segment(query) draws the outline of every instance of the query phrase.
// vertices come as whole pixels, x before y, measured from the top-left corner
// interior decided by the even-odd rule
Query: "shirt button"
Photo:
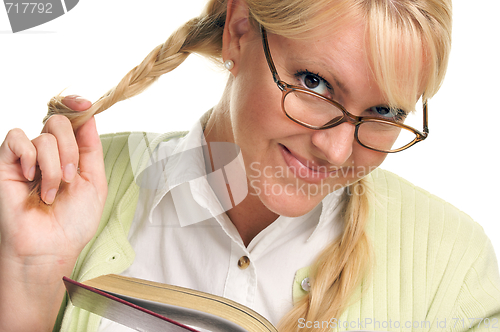
[[[250,264],[250,259],[246,256],[242,256],[238,261],[238,267],[243,270],[247,268]]]
[[[311,287],[310,288],[309,278],[306,278],[302,280],[301,285],[302,289],[307,292],[309,292]]]

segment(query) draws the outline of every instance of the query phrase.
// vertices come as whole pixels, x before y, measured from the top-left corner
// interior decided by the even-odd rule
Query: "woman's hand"
[[[14,129],[9,132],[0,148],[0,315],[2,319],[0,323],[0,332],[10,322],[16,324],[10,325],[15,331],[27,330],[34,327],[26,323],[26,317],[18,310],[39,314],[38,319],[45,320],[44,316],[49,315],[48,323],[44,322],[36,326],[37,330],[45,329],[53,323],[64,292],[61,280],[62,276],[70,274],[79,253],[94,234],[99,224],[107,193],[107,184],[104,169],[102,148],[93,117],[74,132],[68,119],[62,116],[52,116],[46,123],[40,136],[30,141],[22,130]],[[34,175],[37,164],[42,174],[41,197],[44,202],[29,206],[27,202],[30,190],[29,184]],[[90,102],[73,97],[65,97],[64,104],[76,111],[83,111],[92,106]]]
[[[76,256],[94,234],[100,219],[107,192],[107,185],[104,170],[102,149],[93,118],[84,124],[74,133],[69,120],[62,116],[52,116],[46,123],[40,136],[30,141],[21,129],[11,129],[0,148],[0,224],[1,244],[4,249],[9,247],[10,254],[21,257],[28,256]],[[33,179],[36,163],[42,172],[42,198],[50,207],[42,203],[35,207],[27,207],[26,202],[29,192],[29,181]],[[79,102],[74,98],[67,97],[64,104],[79,111],[87,109],[91,103],[87,101]]]

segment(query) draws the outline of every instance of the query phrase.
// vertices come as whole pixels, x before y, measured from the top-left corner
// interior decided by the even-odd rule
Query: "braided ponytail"
[[[353,295],[369,271],[372,259],[371,248],[365,229],[369,211],[369,203],[372,191],[368,179],[363,179],[348,187],[348,201],[344,213],[344,226],[343,235],[328,246],[319,256],[313,265],[310,273],[311,291],[297,302],[294,307],[281,321],[278,327],[279,331],[292,332],[296,331],[311,332],[324,332],[332,330],[328,326],[321,328],[315,327],[299,329],[298,324],[299,319],[303,318],[307,321],[329,321],[333,318],[339,318],[344,311],[355,299]]]
[[[48,102],[48,112],[43,121],[45,123],[50,116],[57,114],[66,116],[70,121],[74,129],[78,128],[95,114],[99,114],[118,102],[140,94],[158,79],[162,75],[175,69],[192,53],[197,53],[211,59],[220,61],[222,48],[222,37],[226,15],[226,1],[211,1],[200,16],[189,21],[182,26],[169,37],[166,42],[153,49],[140,64],[127,73],[117,86],[110,90],[101,97],[86,111],[78,112],[72,110],[62,103],[63,96],[57,95]],[[44,203],[40,200],[41,186],[41,174],[37,169],[35,180],[31,182],[30,196],[27,202],[27,207],[43,207]]]

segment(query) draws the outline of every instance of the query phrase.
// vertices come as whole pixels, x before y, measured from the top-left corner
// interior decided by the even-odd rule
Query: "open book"
[[[193,326],[215,332],[278,332],[276,328],[262,316],[251,309],[231,300],[195,290],[133,278],[110,274],[80,283],[65,277],[63,278],[71,301],[76,306],[141,332],[184,332],[188,331],[199,332]],[[357,330],[349,332],[378,332],[365,330],[361,331]]]
[[[158,331],[173,332],[198,331],[193,326],[216,332],[277,332],[276,328],[263,317],[254,311],[238,303],[225,298],[190,289],[133,278],[110,274],[80,283],[65,277],[64,280],[71,302],[76,306],[111,320],[139,331]]]

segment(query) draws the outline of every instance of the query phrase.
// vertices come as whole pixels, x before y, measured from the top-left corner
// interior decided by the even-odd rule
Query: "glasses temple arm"
[[[423,125],[423,132],[426,138],[429,133],[428,124],[428,108],[427,99],[423,101],[423,110],[424,114]]]
[[[267,33],[263,26],[259,24],[262,37],[262,40],[264,51],[268,65],[273,76],[273,80],[283,91],[283,87],[281,83],[280,84],[281,80],[277,72],[277,70],[272,60],[271,56],[267,37]]]

